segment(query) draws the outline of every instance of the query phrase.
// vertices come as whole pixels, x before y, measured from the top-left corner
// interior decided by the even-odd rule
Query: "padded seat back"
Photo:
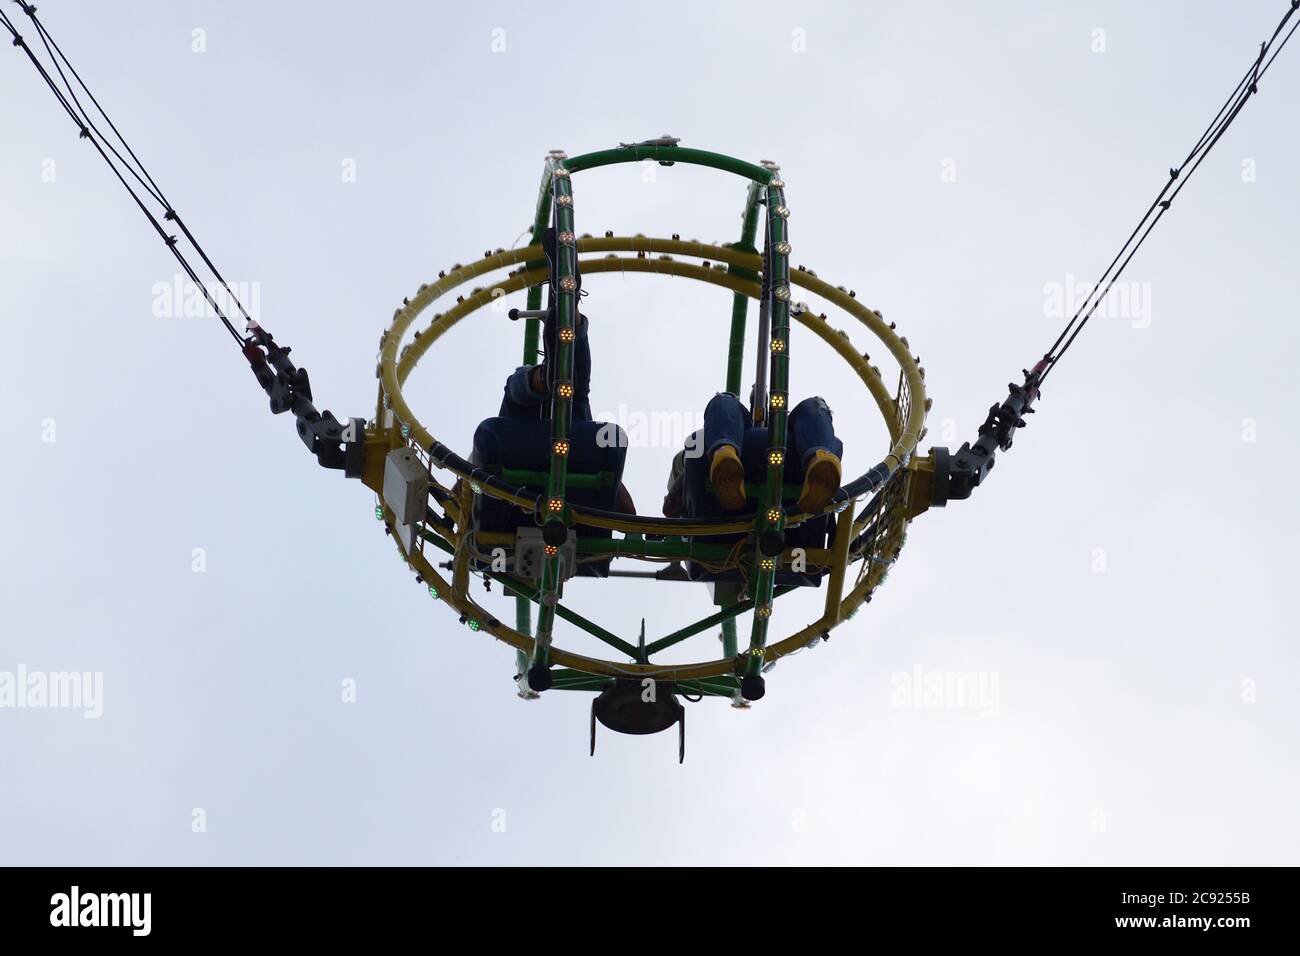
[[[483,421],[475,432],[472,462],[494,475],[542,494],[547,492],[543,476],[549,472],[552,441],[550,420],[495,417]],[[582,421],[572,423],[568,467],[571,482],[566,492],[566,500],[576,505],[615,511],[627,450],[626,434],[616,425],[600,422]],[[535,518],[514,505],[489,496],[477,495],[474,507],[475,526],[479,531],[514,534],[522,526],[535,527]],[[580,564],[578,575],[604,577],[608,575],[610,560]],[[579,539],[610,539],[611,530],[577,525],[572,528]],[[585,487],[589,483],[579,476],[600,477],[595,487]],[[512,473],[526,472],[534,474],[522,476]]]
[[[689,517],[714,517],[727,515],[708,485],[708,457],[703,454],[693,458],[688,455],[685,461],[684,490],[684,514]],[[750,496],[746,512],[752,512],[756,506],[755,494],[761,492],[766,480],[768,444],[768,429],[761,426],[751,426],[746,430],[741,458],[745,468],[746,491]],[[832,516],[824,515],[785,531],[786,548],[822,549],[826,547],[833,524]],[[784,471],[783,505],[788,514],[796,511],[798,494],[804,478],[802,463],[787,455]],[[775,578],[777,586],[818,586],[823,573],[814,567],[800,573],[778,569]],[[693,581],[741,581],[740,571],[710,572],[694,562],[687,562],[686,570]],[[713,535],[695,539],[735,545],[744,535]]]

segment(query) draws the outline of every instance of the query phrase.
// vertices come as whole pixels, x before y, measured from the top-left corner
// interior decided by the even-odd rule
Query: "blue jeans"
[[[802,401],[792,409],[787,418],[787,446],[793,459],[802,469],[817,450],[826,451],[842,457],[843,443],[835,436],[831,411],[822,397],[811,397]],[[703,451],[710,457],[721,445],[731,445],[740,455],[743,451],[745,433],[749,425],[749,414],[737,396],[724,392],[716,394],[706,407],[704,415]]]
[[[499,416],[508,418],[539,419],[550,396],[534,392],[530,383],[533,370],[536,366],[520,366],[506,380]],[[572,421],[592,421],[590,401],[591,355],[588,334],[588,322],[583,318],[578,324],[574,341]]]

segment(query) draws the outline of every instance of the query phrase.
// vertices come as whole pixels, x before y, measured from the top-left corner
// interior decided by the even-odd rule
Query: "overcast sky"
[[[1096,320],[1052,378],[1033,421],[975,497],[917,519],[900,562],[872,604],[822,646],[778,663],[759,705],[689,704],[687,763],[677,766],[675,736],[602,737],[587,757],[587,693],[515,697],[513,654],[430,600],[383,536],[367,489],[315,465],[214,320],[165,314],[175,263],[23,58],[6,43],[0,59],[0,315],[4,318],[0,674],[101,673],[100,716],[74,709],[0,708],[0,863],[896,863],[1297,863],[1300,687],[1294,580],[1297,507],[1295,251],[1300,51],[1288,49],[1131,267],[1122,304]],[[318,405],[342,415],[373,415],[377,341],[399,302],[442,269],[514,242],[530,220],[545,151],[583,152],[671,132],[687,145],[783,165],[794,257],[896,322],[928,369],[931,444],[959,445],[1056,335],[1060,304],[1100,272],[1283,14],[1285,2],[546,4],[346,4],[45,0],[40,15],[229,280],[249,284],[264,322],[310,371]],[[588,279],[596,411],[696,415],[724,379],[730,294],[678,280],[612,275]],[[578,228],[733,241],[745,185],[714,170],[627,166],[575,177]],[[412,377],[408,394],[432,432],[463,452],[520,354],[520,327],[488,311],[450,333]],[[804,330],[794,333],[792,392],[827,397],[854,476],[878,460],[888,444],[876,409],[848,368]],[[703,586],[581,580],[566,592],[577,610],[632,640],[643,616],[651,639],[711,612]],[[630,449],[627,482],[642,512],[656,511],[674,446]],[[966,675],[982,680],[984,700],[905,707],[905,690]],[[779,603],[772,630],[783,637],[816,617],[823,590]],[[704,633],[670,659],[716,659],[717,635]],[[596,653],[585,636],[556,632],[559,645]]]

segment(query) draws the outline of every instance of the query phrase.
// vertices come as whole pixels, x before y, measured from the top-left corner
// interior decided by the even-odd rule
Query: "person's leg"
[[[787,420],[788,448],[805,468],[818,450],[829,452],[838,457],[842,452],[842,442],[835,436],[832,413],[824,399],[817,395],[803,400],[792,409]]]
[[[743,444],[746,419],[744,407],[736,395],[725,392],[721,392],[714,395],[705,408],[704,416],[703,453],[711,457],[720,447],[729,446],[738,452]]]
[[[789,449],[803,469],[804,479],[798,503],[800,510],[806,513],[814,513],[823,510],[839,489],[841,480],[841,460],[844,445],[834,434],[832,414],[825,400],[818,396],[803,400],[790,413],[787,423]]]
[[[592,361],[588,333],[588,319],[579,312],[574,336],[570,381],[573,386],[571,421],[592,421],[590,401],[590,384]],[[559,347],[556,324],[552,312],[544,321],[542,342],[546,357],[541,367],[544,387],[551,387],[550,358]]]
[[[709,460],[709,478],[720,502],[726,510],[741,510],[745,505],[744,467],[739,455],[743,445],[746,422],[745,410],[738,397],[730,393],[717,393],[705,408],[703,449]]]
[[[588,320],[579,313],[574,344],[572,368],[574,389],[572,411],[572,421],[592,421],[590,401],[590,386],[592,362],[588,333]]]

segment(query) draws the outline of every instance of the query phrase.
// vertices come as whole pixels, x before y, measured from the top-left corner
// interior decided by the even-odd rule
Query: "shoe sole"
[[[710,475],[719,501],[726,510],[738,510],[744,507],[746,501],[743,488],[744,478],[744,468],[737,459],[726,458],[721,460]]]
[[[827,506],[840,487],[840,477],[832,462],[824,459],[811,464],[805,476],[805,493],[800,496],[799,507],[806,513],[818,512]]]

